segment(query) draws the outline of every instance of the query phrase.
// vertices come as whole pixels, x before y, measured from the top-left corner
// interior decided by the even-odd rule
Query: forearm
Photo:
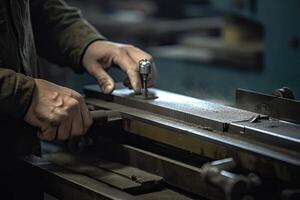
[[[0,68],[0,114],[1,118],[4,117],[9,117],[19,119],[23,119],[25,113],[30,105],[33,92],[35,87],[35,83],[33,78],[24,75],[5,68]]]
[[[31,0],[31,9],[32,21],[38,53],[42,56],[60,65],[73,67],[77,71],[83,71],[81,62],[82,56],[85,50],[90,43],[96,40],[100,40],[104,39],[87,21],[83,19],[79,10],[68,6],[63,0]]]

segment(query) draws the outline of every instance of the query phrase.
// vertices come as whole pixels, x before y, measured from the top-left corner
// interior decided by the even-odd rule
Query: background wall
[[[276,1],[266,0],[262,1],[248,0],[175,0],[118,0],[106,1],[92,0],[84,1],[68,0],[69,4],[81,8],[84,16],[102,33],[111,40],[126,43],[131,43],[150,52],[154,56],[158,71],[158,79],[156,87],[162,89],[200,98],[211,100],[226,104],[233,104],[235,91],[238,88],[242,88],[254,90],[261,92],[270,93],[275,89],[284,86],[290,87],[299,99],[300,95],[300,38],[300,26],[297,21],[300,17],[300,0]],[[44,64],[44,75],[47,79],[80,90],[84,84],[96,83],[93,79],[86,75],[77,75],[65,68],[58,72],[57,67],[49,64]],[[109,71],[116,81],[122,81],[124,74],[115,69]]]

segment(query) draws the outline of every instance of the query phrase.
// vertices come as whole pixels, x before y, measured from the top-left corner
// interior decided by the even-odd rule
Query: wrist
[[[80,61],[80,63],[84,70],[89,71],[88,69],[90,65],[89,64],[92,58],[95,53],[93,52],[95,52],[98,45],[103,42],[107,42],[106,40],[99,38],[97,39],[96,39],[87,44],[82,54]]]

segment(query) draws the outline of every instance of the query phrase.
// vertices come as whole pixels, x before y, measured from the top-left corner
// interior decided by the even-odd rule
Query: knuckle
[[[127,68],[126,70],[126,74],[130,75],[128,76],[133,75],[138,72],[138,69],[136,68]]]
[[[124,44],[124,48],[131,50],[134,49],[138,49],[136,47],[130,44],[126,44],[125,46]]]
[[[121,46],[119,47],[115,49],[114,48],[115,54],[115,55],[119,55],[123,54],[125,49],[124,50],[124,46]]]
[[[149,61],[153,63],[153,56],[148,54],[146,55],[148,56],[146,56]]]
[[[81,100],[83,98],[82,95],[81,95],[77,92],[76,91],[72,91],[71,93],[71,97],[75,98],[77,100]]]
[[[77,100],[73,98],[69,98],[66,103],[67,103],[67,109],[72,109],[76,108],[79,104],[78,100]]]
[[[55,92],[51,92],[53,93],[49,95],[50,100],[55,101],[56,101],[59,96],[59,93],[57,91],[53,91]]]
[[[121,46],[117,52],[119,54],[117,54],[119,59],[124,58],[126,55],[127,57],[128,52],[127,54],[127,48],[123,46],[122,48]]]

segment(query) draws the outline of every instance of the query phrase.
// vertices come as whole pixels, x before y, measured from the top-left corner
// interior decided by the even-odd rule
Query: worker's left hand
[[[106,70],[113,65],[117,65],[126,73],[128,77],[123,81],[124,85],[130,88],[133,88],[136,93],[141,93],[141,80],[138,69],[138,62],[142,59],[146,59],[152,62],[153,61],[151,56],[145,52],[133,46],[105,41],[96,41],[89,45],[83,57],[83,65],[89,74],[96,78],[104,93],[108,94],[112,92],[115,86],[114,80],[107,74]],[[151,73],[148,78],[148,87],[153,86],[155,81],[155,73],[156,71],[153,62]]]

